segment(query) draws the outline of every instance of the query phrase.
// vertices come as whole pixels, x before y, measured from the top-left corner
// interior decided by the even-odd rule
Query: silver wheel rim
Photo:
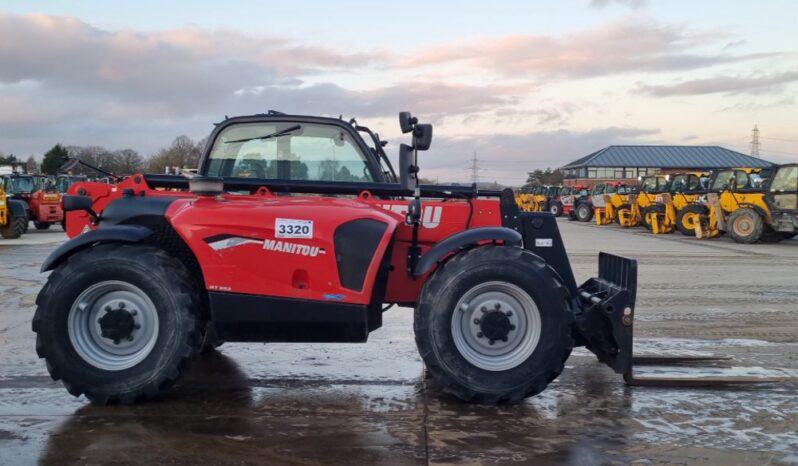
[[[155,345],[159,331],[159,322],[157,310],[150,298],[139,288],[129,283],[121,281],[103,281],[93,285],[80,294],[70,308],[68,319],[68,332],[71,343],[76,352],[84,361],[97,368],[112,371],[124,370],[134,366],[144,360],[150,353]],[[129,337],[116,340],[103,336],[99,320],[108,313],[109,309],[114,312],[124,310],[131,318],[135,328],[130,332]]]
[[[533,354],[539,342],[541,333],[541,318],[539,310],[532,298],[518,286],[506,282],[493,281],[480,284],[468,290],[458,302],[452,315],[451,330],[455,345],[462,356],[470,363],[479,368],[490,371],[506,371],[519,366]],[[491,338],[486,334],[483,319],[499,320],[509,323],[511,329],[506,335],[506,340],[496,338],[491,345]],[[496,313],[502,313],[503,317]]]

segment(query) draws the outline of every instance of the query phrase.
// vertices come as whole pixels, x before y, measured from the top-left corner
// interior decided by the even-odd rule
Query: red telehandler
[[[477,191],[476,187],[418,185],[418,153],[431,147],[432,127],[404,112],[399,115],[402,132],[411,135],[412,144],[401,144],[397,177],[377,135],[355,121],[272,113],[226,119],[213,130],[196,174],[176,175],[135,174],[115,184],[88,182],[74,184],[64,202],[70,239],[47,257],[41,271],[52,271],[39,295],[33,323],[39,356],[46,359],[48,371],[75,396],[85,394],[93,403],[131,403],[156,396],[175,382],[201,348],[225,342],[363,342],[381,326],[386,303],[413,307],[416,344],[430,375],[462,400],[489,404],[515,402],[543,391],[562,371],[574,346],[585,346],[630,383],[647,383],[633,375],[632,344],[637,275],[637,261],[601,252],[598,277],[577,286],[555,219],[549,212],[520,213],[512,192]]]

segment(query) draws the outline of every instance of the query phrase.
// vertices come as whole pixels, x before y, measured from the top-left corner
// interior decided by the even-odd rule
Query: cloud
[[[428,47],[424,52],[400,59],[399,65],[410,68],[447,64],[503,74],[515,78],[519,77],[551,79],[556,78],[584,78],[638,72],[680,71],[771,57],[778,53],[757,53],[738,55],[718,52],[702,53],[693,51],[699,47],[714,46],[722,47],[727,37],[726,33],[692,32],[683,27],[661,24],[641,17],[633,16],[598,27],[557,36],[520,34],[497,37],[486,37],[464,43],[457,43]]]
[[[341,53],[328,48],[299,45],[282,38],[245,36],[234,31],[186,29],[149,32],[102,30],[74,18],[37,13],[24,16],[0,13],[0,66],[0,83],[15,84],[26,82],[63,93],[81,91],[104,95],[116,101],[130,101],[140,105],[170,105],[173,112],[186,112],[232,94],[237,89],[261,85],[274,85],[295,82],[296,75],[370,64],[377,55],[361,53],[353,54]]]
[[[594,8],[602,8],[606,7],[611,4],[617,4],[627,6],[634,8],[639,8],[645,6],[647,2],[646,0],[590,0],[590,6]]]
[[[725,107],[720,110],[722,112],[733,112],[737,111],[742,112],[750,112],[783,107],[791,107],[796,105],[796,99],[793,97],[787,97],[774,101],[767,102],[755,101],[742,101],[729,106]]]
[[[760,74],[712,77],[679,82],[673,84],[651,85],[639,84],[634,93],[643,94],[660,97],[700,95],[720,93],[735,94],[759,94],[773,92],[781,90],[782,85],[798,81],[798,70],[767,74]]]

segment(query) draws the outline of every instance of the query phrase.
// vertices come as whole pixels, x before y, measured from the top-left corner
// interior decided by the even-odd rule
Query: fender
[[[115,242],[138,243],[155,233],[150,229],[146,227],[137,225],[116,225],[101,228],[81,234],[64,243],[49,255],[42,265],[41,272],[52,270],[75,253],[96,243],[101,242]]]
[[[769,213],[759,205],[752,203],[748,203],[742,202],[738,204],[740,208],[741,207],[750,208],[757,212],[763,219],[766,224],[771,223],[771,217]]]
[[[420,257],[413,272],[413,276],[420,276],[430,271],[434,265],[451,252],[457,249],[468,246],[474,245],[481,241],[493,241],[500,240],[513,245],[521,246],[522,242],[522,237],[520,233],[512,229],[505,227],[477,227],[450,235],[439,242]]]
[[[28,206],[26,202],[19,200],[8,198],[8,206],[12,213],[14,217],[23,217],[27,216],[28,210]]]

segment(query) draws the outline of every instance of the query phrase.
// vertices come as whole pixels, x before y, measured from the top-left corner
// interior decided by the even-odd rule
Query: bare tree
[[[144,163],[143,157],[137,152],[131,149],[124,149],[113,152],[113,154],[115,165],[115,169],[114,173],[127,175],[142,171]]]
[[[152,156],[150,158],[148,162],[148,171],[155,173],[163,173],[166,167],[197,168],[204,144],[204,141],[195,142],[187,136],[183,135],[175,138],[169,147],[161,149]]]
[[[38,163],[33,155],[32,155],[30,156],[29,156],[26,162],[26,172],[32,174],[39,174],[40,172],[40,168],[39,163]]]

